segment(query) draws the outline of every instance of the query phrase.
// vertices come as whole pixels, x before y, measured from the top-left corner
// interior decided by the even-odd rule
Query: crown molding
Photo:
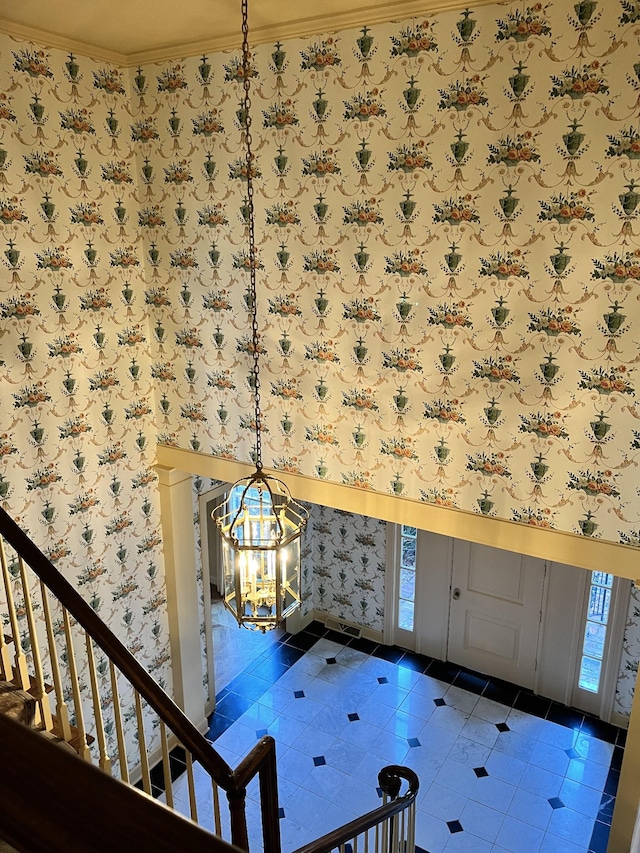
[[[328,17],[324,14],[307,16],[287,21],[279,21],[251,28],[250,37],[253,45],[299,38],[306,38],[318,33],[335,32],[360,27],[365,21],[367,26],[408,18],[464,9],[472,5],[474,9],[496,4],[496,0],[476,0],[471,4],[462,0],[386,0],[345,9]],[[26,26],[0,17],[0,32],[17,39],[32,41],[42,46],[61,49],[91,58],[111,62],[122,67],[132,67],[149,63],[158,63],[196,55],[239,49],[241,41],[241,33],[223,33],[188,42],[165,44],[151,49],[125,53],[67,37],[63,34],[55,33]]]

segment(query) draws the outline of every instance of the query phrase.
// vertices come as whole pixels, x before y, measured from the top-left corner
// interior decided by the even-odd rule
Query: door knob
[[[453,591],[452,596],[453,600],[457,600],[460,598],[461,592],[460,590],[457,586]]]

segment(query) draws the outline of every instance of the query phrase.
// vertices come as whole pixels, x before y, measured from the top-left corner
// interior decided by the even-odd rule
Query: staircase
[[[0,507],[0,611],[6,623],[0,631],[0,839],[22,850],[113,850],[119,833],[129,849],[144,849],[152,832],[154,848],[169,851],[171,839],[181,838],[181,849],[200,849],[209,837],[209,849],[228,848],[226,841],[247,852],[249,844],[245,806],[247,786],[258,776],[261,818],[261,838],[251,840],[266,853],[281,853],[275,740],[265,735],[233,769],[14,521]],[[370,853],[415,853],[415,802],[419,782],[412,770],[394,765],[382,769],[377,780],[384,796],[379,808],[299,849],[296,853],[327,853],[332,849],[361,848]],[[174,764],[170,756],[177,747],[184,751],[191,820],[187,821],[136,791],[133,785],[152,795],[152,774],[163,774],[166,806],[173,809]],[[116,812],[109,810],[107,844],[95,838],[89,846],[83,845],[76,815],[84,810],[79,802],[67,815],[61,805],[69,799],[60,789],[62,781],[95,817],[85,830],[92,834],[107,801],[124,803]],[[204,808],[199,782],[204,772],[210,781],[210,803]],[[20,765],[23,791],[3,769]],[[64,831],[71,820],[77,832],[71,845]],[[201,822],[213,835],[193,826]],[[36,806],[24,807],[28,795]],[[34,776],[25,775],[31,761]],[[45,789],[36,794],[38,783]]]

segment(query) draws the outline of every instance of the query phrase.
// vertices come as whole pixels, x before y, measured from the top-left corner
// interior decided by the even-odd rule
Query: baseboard
[[[359,632],[359,636],[376,643],[383,643],[383,633],[347,620],[330,613],[318,610],[313,610],[312,619],[319,621],[330,629],[335,630],[344,634],[346,640],[357,635],[351,632]],[[335,626],[344,626],[343,629]],[[331,623],[327,626],[327,620]]]
[[[629,716],[618,712],[613,711],[611,717],[611,723],[616,726],[624,729],[628,729],[629,723]]]

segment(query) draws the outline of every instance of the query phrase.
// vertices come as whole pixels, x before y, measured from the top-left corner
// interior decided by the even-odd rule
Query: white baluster
[[[106,737],[100,699],[100,693],[93,649],[93,642],[89,634],[85,632],[86,644],[91,686],[92,698],[95,724],[99,750],[99,766],[107,773],[111,774],[111,761],[107,751]]]
[[[69,720],[68,707],[64,697],[58,657],[58,652],[52,622],[47,588],[41,580],[40,582],[41,595],[48,643],[49,655],[56,698],[56,723],[59,734],[67,743],[71,738],[71,730]]]

